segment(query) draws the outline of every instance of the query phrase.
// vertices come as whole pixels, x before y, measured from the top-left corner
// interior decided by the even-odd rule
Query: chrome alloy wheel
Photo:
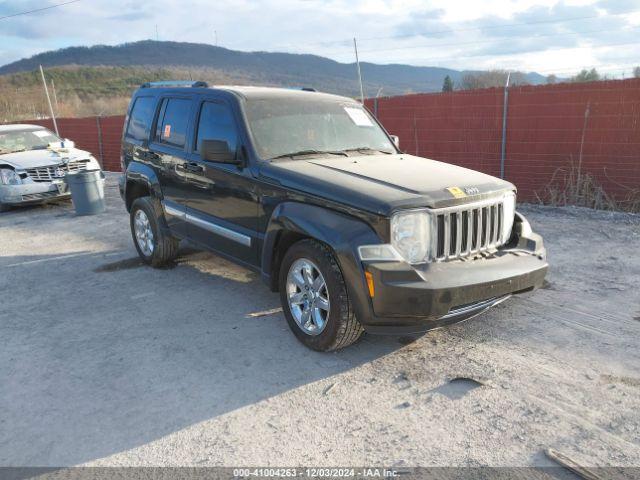
[[[325,280],[317,266],[308,259],[300,258],[291,265],[287,277],[286,290],[290,311],[298,326],[308,335],[319,335],[325,328],[329,315],[330,305],[328,291]]]
[[[143,254],[148,257],[152,256],[154,249],[154,237],[150,222],[146,214],[143,210],[140,209],[136,211],[134,218],[134,229],[136,241]]]

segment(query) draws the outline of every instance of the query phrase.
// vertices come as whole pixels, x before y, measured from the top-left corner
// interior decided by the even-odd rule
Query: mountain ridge
[[[357,96],[359,92],[355,63],[341,63],[319,55],[260,51],[244,52],[211,45],[195,43],[144,40],[115,46],[101,45],[86,47],[70,47],[58,50],[45,52],[1,66],[0,75],[5,75],[33,71],[40,65],[44,67],[79,66],[93,67],[104,66],[129,66],[207,68],[223,72],[233,78],[235,74],[246,81],[277,86],[303,86],[345,95]],[[361,66],[366,96],[375,96],[382,87],[384,95],[440,91],[445,76],[449,75],[455,83],[460,81],[463,76],[474,71],[467,70],[463,71],[441,67],[417,66],[402,64],[379,64],[361,61]],[[526,74],[526,80],[533,84],[544,83],[544,76],[533,72]]]

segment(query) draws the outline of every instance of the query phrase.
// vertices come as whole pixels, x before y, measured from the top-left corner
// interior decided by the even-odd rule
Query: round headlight
[[[18,185],[22,183],[20,176],[12,169],[1,168],[0,171],[0,184],[9,185]]]
[[[430,243],[430,219],[429,214],[423,211],[410,211],[406,212],[400,212],[392,216],[391,223],[391,243],[400,255],[408,262],[413,264],[420,263],[427,261]]]

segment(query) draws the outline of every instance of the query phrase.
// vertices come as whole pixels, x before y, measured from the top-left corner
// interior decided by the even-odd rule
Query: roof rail
[[[160,81],[156,82],[147,82],[142,84],[140,88],[174,88],[181,87],[204,88],[208,88],[208,84],[203,81]]]
[[[316,92],[318,91],[314,88],[310,87],[302,87],[301,90],[303,91],[312,92]]]

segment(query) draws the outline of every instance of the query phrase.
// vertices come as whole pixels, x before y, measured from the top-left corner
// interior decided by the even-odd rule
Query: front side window
[[[217,140],[226,141],[231,152],[235,152],[237,147],[238,139],[237,131],[233,115],[230,109],[224,104],[212,102],[203,102],[201,109],[196,140],[196,151],[200,152],[202,150],[201,145],[202,140]]]
[[[187,131],[192,103],[190,99],[170,98],[164,100],[162,111],[164,112],[162,119],[158,123],[158,129],[156,135],[156,139],[162,143],[179,148],[185,147]]]
[[[135,102],[131,112],[126,137],[139,141],[143,141],[148,140],[155,111],[155,99],[152,97],[138,97]]]
[[[46,149],[50,143],[56,143],[62,140],[53,133],[46,129],[39,129],[35,130],[23,130],[0,133],[0,154],[4,154],[25,151]]]
[[[355,103],[346,103],[321,100],[310,100],[306,98],[272,98],[267,99],[247,99],[246,112],[256,148],[262,158],[269,159],[297,152],[314,151],[346,151],[358,149],[366,149],[377,152],[396,153],[396,150],[385,133],[364,108]]]

